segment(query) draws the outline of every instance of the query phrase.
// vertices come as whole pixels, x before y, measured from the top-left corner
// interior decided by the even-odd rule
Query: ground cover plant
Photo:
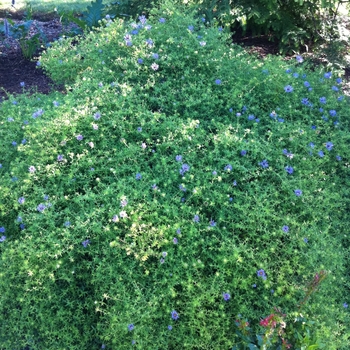
[[[166,3],[147,17],[140,16],[133,23],[106,18],[101,27],[78,38],[62,38],[40,58],[37,69],[45,69],[55,82],[66,84],[67,93],[29,96],[24,93],[1,103],[0,154],[0,228],[1,232],[0,307],[1,311],[0,342],[4,349],[130,349],[208,349],[301,348],[347,349],[349,345],[349,254],[348,250],[349,168],[349,104],[342,92],[342,81],[336,72],[312,70],[300,55],[292,64],[273,56],[260,61],[231,44],[224,28],[212,26],[182,9]]]

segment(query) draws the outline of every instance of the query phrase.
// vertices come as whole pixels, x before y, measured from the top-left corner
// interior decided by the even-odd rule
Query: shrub
[[[335,73],[310,71],[306,62],[290,64],[272,56],[261,62],[229,43],[229,34],[214,27],[208,27],[181,8],[166,4],[136,22],[104,21],[105,26],[86,34],[75,42],[70,38],[58,41],[41,57],[40,64],[55,81],[67,83],[67,94],[11,97],[1,105],[0,187],[3,195],[0,210],[0,226],[6,237],[0,244],[1,258],[0,301],[1,315],[0,340],[5,348],[58,349],[94,349],[103,344],[112,349],[127,349],[132,344],[141,349],[174,349],[229,348],[238,343],[235,335],[238,313],[249,319],[253,334],[261,332],[260,319],[268,317],[273,307],[279,307],[292,321],[298,313],[297,306],[308,294],[307,283],[320,269],[328,272],[322,286],[304,305],[303,316],[316,322],[310,331],[330,350],[348,346],[346,326],[348,314],[343,306],[348,286],[347,224],[340,214],[349,207],[347,187],[349,179],[347,148],[349,137],[348,100],[341,95],[342,84]]]

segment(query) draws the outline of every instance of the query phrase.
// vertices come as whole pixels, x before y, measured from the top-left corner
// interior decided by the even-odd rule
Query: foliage
[[[261,334],[260,320],[276,306],[293,320],[297,317],[295,305],[307,298],[303,311],[312,339],[310,344],[324,343],[327,349],[349,349],[347,300],[349,289],[348,225],[342,216],[349,208],[349,100],[341,94],[342,84],[337,72],[311,71],[307,62],[288,63],[274,56],[261,62],[230,42],[230,33],[205,23],[194,14],[167,1],[161,8],[152,10],[148,18],[140,16],[137,22],[102,20],[103,25],[81,37],[60,39],[42,56],[38,64],[57,82],[66,84],[67,94],[10,97],[1,104],[0,153],[0,229],[3,235],[0,239],[0,342],[4,348],[57,349],[94,349],[106,344],[106,349],[129,349],[132,343],[137,349],[228,349],[236,345],[235,333],[239,314],[250,320],[251,334]],[[304,287],[320,270],[328,272],[318,293],[309,293],[316,284]],[[304,323],[295,323],[296,332],[303,336],[308,332]]]

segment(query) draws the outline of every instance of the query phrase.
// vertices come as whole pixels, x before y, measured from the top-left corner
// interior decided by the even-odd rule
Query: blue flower
[[[200,220],[199,215],[196,214],[193,219],[194,222],[198,223]]]
[[[304,86],[308,88],[309,86],[310,88],[310,83],[307,81],[305,81],[304,84]]]
[[[37,210],[40,212],[43,212],[46,208],[46,206],[42,203],[41,203],[37,206]]]
[[[293,73],[293,77],[298,78],[299,76],[299,74],[297,73]]]
[[[177,238],[173,238],[173,242],[174,244],[178,244],[178,239]]]
[[[5,228],[4,227],[0,227],[0,233],[4,233],[5,232]]]
[[[12,144],[13,146],[17,146],[17,142],[13,141]]]
[[[177,234],[181,234],[181,229],[179,227],[176,231]]]
[[[177,320],[179,317],[178,313],[174,310],[171,312],[171,315],[172,319]]]
[[[345,302],[344,301],[343,306],[344,308],[348,308],[348,304]]]
[[[176,155],[175,159],[176,159],[177,162],[181,162],[182,160],[182,155]]]
[[[172,330],[173,327],[170,325],[168,325],[168,330]]]
[[[23,230],[25,229],[25,226],[22,222],[20,225],[20,229]]]
[[[336,158],[339,162],[340,161],[343,159],[338,155],[337,154]]]
[[[277,118],[278,122],[283,123],[285,120],[282,118],[278,118],[278,120]]]
[[[311,142],[309,143],[309,147],[314,148],[315,146],[315,144]]]
[[[163,18],[160,18],[159,21],[160,23],[164,23],[167,21]]]
[[[245,150],[243,150],[240,152],[241,156],[245,156],[247,153],[247,151]]]
[[[233,182],[233,186],[237,186],[237,181],[235,179]]]
[[[233,165],[229,164],[225,166],[224,169],[226,171],[232,171],[232,166]]]
[[[289,166],[286,166],[285,169],[286,170],[288,174],[292,174],[294,171],[293,167]]]
[[[264,168],[264,169],[269,167],[268,161],[266,159],[259,163],[259,164],[262,168]]]
[[[143,64],[143,60],[144,59],[140,58],[136,61],[140,64]]]
[[[5,237],[4,235],[0,237],[0,242],[4,242],[6,239],[6,235]]]
[[[305,238],[302,240],[306,243],[308,243],[308,239],[306,238]]]
[[[295,195],[299,197],[300,196],[302,195],[302,191],[299,189],[295,189],[297,190],[294,190]]]
[[[248,120],[254,120],[255,118],[255,116],[253,115],[249,115],[248,118]]]
[[[342,101],[344,98],[344,96],[340,96],[336,99],[339,101]]]
[[[303,98],[301,101],[302,104],[308,106],[310,102],[309,102],[308,98]]]
[[[266,280],[266,278],[267,278],[264,270],[262,269],[261,269],[257,271],[257,276],[260,277],[264,280]]]
[[[324,97],[322,97],[319,99],[320,103],[326,104],[326,98]]]
[[[137,173],[135,177],[137,181],[138,180],[141,180],[142,176],[140,173]]]
[[[333,146],[334,146],[332,142],[327,142],[326,145],[325,144],[327,150],[330,151],[332,150]]]
[[[221,84],[221,80],[220,79],[216,79],[215,82],[216,85],[220,85]]]
[[[159,55],[156,53],[155,53],[151,56],[155,59],[159,59]]]
[[[336,81],[339,85],[342,81],[342,79],[341,78],[337,78]]]
[[[82,244],[84,247],[85,248],[90,244],[90,240],[88,239],[84,241],[83,240]]]
[[[328,72],[324,74],[324,78],[329,79],[331,78],[332,73],[330,72]]]
[[[304,61],[302,56],[301,55],[297,55],[296,57],[296,61],[299,63],[302,63]]]
[[[179,171],[181,175],[184,175],[188,170],[189,172],[190,166],[188,164],[183,164],[180,170]]]
[[[135,324],[129,324],[127,327],[129,331],[131,331],[135,328],[134,325]]]
[[[287,68],[289,69],[286,69],[285,71],[287,74],[291,72],[291,69]]]
[[[195,28],[191,25],[189,25],[188,28],[188,30],[192,32],[194,29]]]
[[[96,112],[93,117],[94,117],[95,120],[99,120],[101,118],[101,114],[98,112]]]
[[[24,204],[25,200],[25,198],[24,197],[20,197],[18,200],[19,205],[20,204]]]
[[[332,90],[335,91],[339,91],[338,87],[334,86],[332,86]]]
[[[284,87],[285,92],[290,93],[293,91],[293,87],[289,85],[288,85]]]
[[[230,294],[228,293],[223,293],[222,295],[224,300],[227,301],[231,298]]]
[[[317,127],[314,125],[313,126],[312,124],[311,129],[316,130]]]
[[[289,231],[289,227],[286,225],[282,227],[282,231],[286,233]]]
[[[68,221],[66,221],[64,224],[65,227],[68,227],[72,224]]]
[[[324,157],[324,153],[321,149],[318,153],[318,154],[321,158]]]
[[[216,226],[216,222],[214,220],[210,220],[209,224],[210,224],[211,227],[215,227]]]

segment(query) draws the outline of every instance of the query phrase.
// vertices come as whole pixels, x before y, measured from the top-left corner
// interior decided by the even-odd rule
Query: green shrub
[[[139,349],[227,349],[237,345],[236,321],[239,314],[248,319],[253,333],[261,333],[260,320],[270,314],[272,307],[280,307],[291,325],[298,313],[297,305],[308,295],[307,284],[317,271],[326,270],[327,276],[318,292],[311,295],[302,311],[304,317],[315,322],[310,331],[317,344],[328,349],[346,349],[349,344],[347,325],[349,314],[344,306],[349,286],[348,224],[341,215],[349,206],[348,196],[349,172],[347,153],[349,138],[349,101],[340,95],[342,86],[335,73],[310,71],[307,63],[289,64],[272,56],[261,62],[229,43],[229,33],[205,25],[183,9],[167,4],[153,11],[148,19],[141,17],[137,23],[105,20],[104,26],[77,39],[61,39],[41,57],[40,64],[56,82],[67,84],[67,94],[10,97],[1,104],[0,226],[5,237],[0,244],[1,263],[0,296],[1,321],[0,342],[4,348],[18,349],[28,346],[32,349],[93,349],[105,344],[107,349],[128,349],[132,343]]]

